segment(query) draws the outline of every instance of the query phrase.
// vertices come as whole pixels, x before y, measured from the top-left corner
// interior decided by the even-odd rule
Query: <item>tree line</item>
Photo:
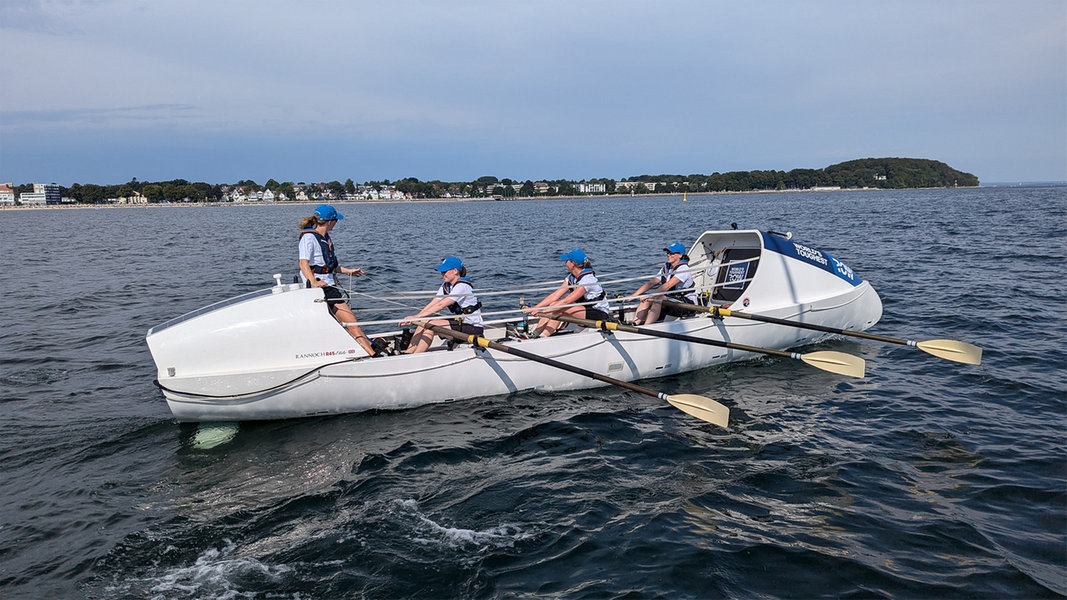
[[[209,202],[224,201],[228,191],[237,186],[249,192],[269,190],[292,201],[301,189],[311,198],[338,199],[361,190],[393,188],[413,198],[470,197],[500,197],[569,196],[611,194],[647,194],[789,190],[805,190],[822,187],[895,189],[966,186],[977,186],[980,180],[972,174],[956,170],[942,162],[926,159],[900,158],[868,158],[839,163],[822,169],[795,169],[788,171],[762,170],[682,175],[642,175],[619,180],[600,178],[579,181],[565,180],[521,181],[486,175],[469,182],[421,181],[417,178],[371,181],[358,185],[352,180],[308,184],[270,180],[261,185],[251,180],[242,180],[232,184],[215,184],[178,179],[159,182],[143,182],[135,179],[119,185],[75,184],[62,188],[62,195],[82,204],[103,204],[113,198],[143,195],[150,202]],[[14,186],[15,195],[32,191],[32,184]],[[582,192],[592,187],[596,192]]]
[[[631,180],[646,182],[663,182],[675,191],[734,192],[779,190],[803,190],[821,187],[839,187],[845,189],[862,189],[866,188],[893,189],[979,186],[979,180],[975,175],[957,170],[942,162],[926,159],[894,158],[870,158],[843,162],[821,169],[795,169],[788,171],[758,170],[683,176],[677,175],[642,175]],[[661,188],[657,185],[655,192],[659,193]]]

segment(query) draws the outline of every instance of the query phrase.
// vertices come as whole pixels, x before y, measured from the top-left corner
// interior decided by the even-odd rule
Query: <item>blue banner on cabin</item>
[[[724,289],[735,289],[739,290],[743,289],[748,282],[747,280],[750,267],[753,263],[751,262],[744,262],[737,264],[729,265],[721,286]]]
[[[766,248],[782,255],[802,261],[827,271],[850,283],[854,286],[858,286],[863,280],[845,264],[828,253],[795,242],[776,235],[760,232]]]

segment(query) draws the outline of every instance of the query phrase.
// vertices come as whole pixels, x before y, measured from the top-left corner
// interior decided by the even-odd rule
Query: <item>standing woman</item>
[[[655,277],[644,284],[627,298],[634,299],[654,288],[659,292],[676,291],[668,296],[676,300],[693,304],[697,303],[694,281],[688,264],[689,258],[682,243],[674,242],[663,249],[667,254],[667,260]],[[633,325],[657,323],[661,316],[664,294],[642,298],[636,310]],[[668,308],[665,313],[677,317],[684,316],[689,313]]]
[[[591,320],[609,320],[609,307],[604,290],[599,284],[587,255],[581,249],[575,249],[558,257],[564,261],[568,274],[559,288],[551,293],[534,306],[522,309],[525,313],[537,316],[547,313],[559,313]],[[562,322],[541,316],[532,337],[545,337],[553,335],[561,327]],[[554,306],[575,304],[588,302],[589,304],[556,308]]]
[[[368,338],[357,324],[354,313],[344,300],[340,289],[336,287],[335,274],[363,276],[365,272],[359,268],[348,268],[340,266],[329,234],[343,216],[329,204],[318,205],[312,216],[304,218],[300,223],[299,258],[298,262],[301,277],[306,287],[323,288],[326,301],[332,315],[338,320],[366,353],[371,357],[376,354]]]
[[[474,294],[472,281],[467,277],[467,271],[461,260],[454,256],[448,256],[434,269],[442,275],[443,282],[434,298],[416,314],[406,317],[399,324],[403,326],[415,321],[422,321],[446,308],[456,316],[448,319],[436,319],[429,321],[430,325],[449,327],[455,331],[470,335],[482,335],[484,330],[482,316],[480,310],[482,305]],[[420,325],[413,334],[406,352],[411,354],[426,351],[434,338],[432,330]]]

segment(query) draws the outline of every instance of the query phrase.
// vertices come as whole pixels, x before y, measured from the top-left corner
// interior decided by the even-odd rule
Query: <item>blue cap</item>
[[[583,264],[587,259],[586,253],[579,249],[574,249],[569,252],[560,255],[559,259],[565,261],[569,260],[577,264]]]
[[[462,270],[463,266],[462,260],[454,256],[449,256],[442,260],[441,264],[434,269],[442,273],[443,273],[453,269]]]
[[[682,243],[678,242],[674,242],[669,245],[663,249],[665,252],[672,253],[676,253],[685,254],[685,247]]]
[[[322,204],[317,206],[314,212],[315,216],[324,221],[339,220],[344,218],[342,214],[338,213],[332,205],[326,204]]]

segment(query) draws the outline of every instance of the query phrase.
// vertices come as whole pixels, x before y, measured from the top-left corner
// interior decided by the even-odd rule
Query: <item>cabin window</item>
[[[724,251],[721,260],[725,263],[735,262],[739,264],[726,264],[720,267],[716,279],[716,284],[712,299],[730,302],[737,300],[748,286],[758,267],[758,258],[760,254],[760,249],[754,248],[731,248]]]

